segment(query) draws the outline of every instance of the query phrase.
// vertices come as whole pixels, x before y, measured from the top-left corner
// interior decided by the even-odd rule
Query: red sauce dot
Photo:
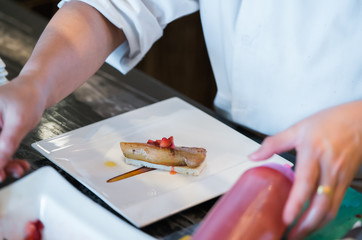
[[[362,218],[362,215],[360,214],[359,214],[354,215],[358,218]]]

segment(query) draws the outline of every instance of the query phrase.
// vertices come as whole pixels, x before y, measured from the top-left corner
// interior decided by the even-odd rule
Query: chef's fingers
[[[15,161],[25,170],[23,171],[27,171],[29,170],[31,166],[29,162],[23,159],[16,159],[13,161]]]
[[[315,187],[319,179],[320,171],[319,165],[315,158],[307,148],[305,150],[297,152],[297,162],[296,166],[294,182],[291,190],[289,194],[288,199],[284,208],[283,215],[283,219],[286,224],[289,225],[294,221],[303,208],[305,204],[310,198],[315,190]]]
[[[26,160],[20,159],[14,159],[16,160],[11,160],[7,162],[3,169],[0,169],[0,182],[4,181],[7,176],[11,176],[15,178],[18,178],[24,175],[25,172],[29,170],[31,166],[30,165]]]
[[[25,170],[22,166],[21,164],[20,164],[16,161],[9,161],[7,165],[4,168],[5,172],[7,176],[11,176],[15,178],[18,178],[24,175]]]
[[[349,185],[343,186],[343,184],[337,184],[333,199],[328,213],[325,215],[323,220],[319,225],[317,229],[319,229],[323,227],[329,223],[329,222],[335,218],[338,212],[340,206],[343,200],[345,194]]]
[[[291,150],[295,148],[296,142],[296,138],[297,134],[294,133],[296,128],[292,127],[276,135],[267,137],[262,143],[260,148],[258,150],[251,154],[249,156],[250,159],[255,161],[264,160],[270,158],[273,154],[277,154]]]
[[[324,226],[333,219],[334,219],[337,214],[344,197],[347,190],[349,186],[349,184],[352,180],[350,175],[354,174],[343,174],[344,170],[336,168],[338,169],[333,172],[332,171],[332,175],[336,175],[338,174],[338,176],[334,192],[333,193],[333,200],[329,211],[326,215],[324,221],[320,224],[319,228],[323,227]],[[336,173],[337,170],[338,173]]]
[[[320,160],[315,162],[319,163],[320,174],[319,178],[318,185],[314,184],[310,186],[314,191],[314,195],[312,192],[312,197],[309,205],[306,211],[302,215],[301,217],[293,228],[288,237],[290,239],[302,239],[310,233],[314,231],[323,225],[328,218],[330,220],[331,215],[330,214],[334,199],[335,192],[337,180],[332,174],[332,167],[329,160],[325,158],[330,156],[322,156]]]

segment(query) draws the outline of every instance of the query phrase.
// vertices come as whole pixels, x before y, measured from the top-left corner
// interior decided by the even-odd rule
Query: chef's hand
[[[26,83],[27,82],[25,78],[15,78],[7,84],[0,87],[0,169],[0,181],[3,181],[7,176],[18,177],[22,176],[30,167],[29,163],[24,160],[17,159],[13,159],[13,156],[22,140],[28,132],[34,128],[40,120],[44,109],[44,105],[42,99],[42,94],[37,89],[37,87]]]
[[[284,131],[276,135],[266,138],[259,149],[249,156],[251,160],[264,160],[276,154],[295,149],[297,153],[297,160],[295,174],[295,180],[283,212],[283,219],[286,224],[290,225],[301,211],[306,202],[310,201],[309,206],[299,219],[289,234],[289,239],[301,239],[316,230],[322,227],[334,218],[337,213],[346,191],[362,162],[362,101],[356,101],[325,110],[314,115],[298,123]]]
[[[117,27],[107,20],[103,15],[90,5],[79,1],[71,1],[63,6],[51,19],[37,43],[30,57],[20,73],[19,77],[12,80],[7,84],[0,88],[0,179],[4,174],[4,167],[11,161],[14,154],[24,136],[37,125],[40,120],[45,108],[53,106],[71,93],[93,75],[102,65],[108,56],[127,39],[121,27]],[[22,166],[19,162],[15,165]]]

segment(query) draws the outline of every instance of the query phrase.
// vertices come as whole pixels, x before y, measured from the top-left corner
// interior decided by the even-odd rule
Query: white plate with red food
[[[51,167],[43,167],[5,187],[0,190],[0,239],[30,239],[34,240],[38,239],[48,240],[78,239],[97,240],[102,239],[106,240],[121,239],[140,239],[149,240],[154,238],[148,235],[116,216],[87,197],[76,189]],[[38,230],[41,234],[41,236],[37,234]]]
[[[67,172],[96,194],[112,208],[138,227],[142,227],[200,203],[218,196],[229,190],[243,172],[252,167],[261,164],[261,162],[251,162],[247,156],[258,148],[259,144],[250,139],[195,107],[178,98],[172,98],[148,106],[125,113],[46,140],[34,143],[33,147],[49,159]],[[175,146],[195,147],[206,149],[207,153],[205,159],[206,167],[196,176],[176,174],[172,171],[153,170],[117,181],[107,182],[111,178],[140,168],[126,163],[125,158],[120,147],[120,142],[130,142],[145,143],[150,139],[154,140],[172,136]],[[278,156],[274,156],[267,161],[292,165],[288,161]]]

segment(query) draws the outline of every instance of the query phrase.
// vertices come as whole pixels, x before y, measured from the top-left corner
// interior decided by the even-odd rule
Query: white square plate
[[[154,239],[109,212],[88,198],[76,189],[62,177],[52,167],[44,167],[5,187],[0,190],[0,239],[20,240],[25,238],[25,227],[28,222],[40,219],[44,225],[43,236],[43,240],[85,239],[89,240],[138,239]]]
[[[260,145],[205,113],[178,98],[172,98],[98,122],[53,138],[34,143],[33,147],[45,156],[70,174],[96,194],[116,211],[138,227],[142,227],[175,213],[225,193],[244,171],[262,163],[252,162],[246,157]],[[113,183],[105,182],[110,178],[135,169],[136,167],[125,164],[122,152],[119,146],[119,141],[126,141],[145,142],[149,139],[158,139],[173,136],[176,146],[204,147],[207,151],[207,168],[198,176],[171,175],[168,171],[152,171]],[[290,162],[276,155],[268,161],[278,162],[284,164]],[[107,167],[105,163],[109,161],[116,162],[116,167]]]

